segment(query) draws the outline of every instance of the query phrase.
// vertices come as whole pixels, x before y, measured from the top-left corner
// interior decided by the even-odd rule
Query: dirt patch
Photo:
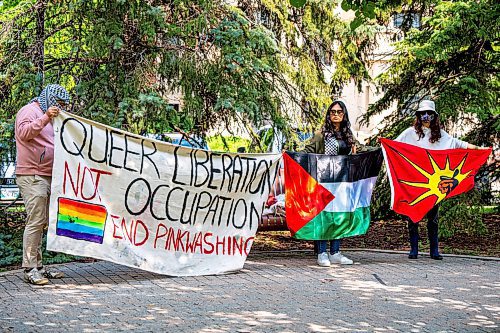
[[[483,221],[487,229],[487,233],[483,235],[469,235],[465,233],[456,233],[453,237],[440,239],[440,249],[442,253],[451,254],[459,254],[500,257],[500,215],[496,214],[488,214],[483,217]],[[362,248],[390,250],[409,251],[408,233],[407,229],[406,222],[401,220],[383,220],[381,221],[373,221],[366,235],[353,237],[344,239],[342,243],[342,248]],[[314,249],[314,245],[312,241],[307,241],[297,240],[291,237],[289,231],[274,231],[272,232],[258,232],[253,246],[252,251],[300,250],[310,249]],[[420,249],[421,252],[426,252],[429,248],[425,223],[422,223],[420,227],[421,244]]]

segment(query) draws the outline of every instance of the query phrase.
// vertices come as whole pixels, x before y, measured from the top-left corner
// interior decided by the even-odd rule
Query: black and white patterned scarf
[[[62,101],[67,104],[69,103],[70,99],[69,93],[62,86],[55,84],[50,84],[46,86],[38,97],[31,100],[31,102],[38,101],[40,107],[44,113],[52,106],[56,106],[60,107],[58,101]]]
[[[324,141],[325,139],[325,154],[328,155],[338,155],[339,149],[339,144],[337,140],[333,134],[327,133],[325,136]]]

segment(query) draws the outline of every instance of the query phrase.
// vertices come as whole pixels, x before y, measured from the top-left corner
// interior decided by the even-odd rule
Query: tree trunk
[[[36,34],[35,45],[34,64],[36,68],[37,74],[41,76],[42,80],[42,86],[44,82],[44,50],[45,30],[44,26],[45,20],[45,15],[47,0],[38,0],[35,6],[36,10]]]

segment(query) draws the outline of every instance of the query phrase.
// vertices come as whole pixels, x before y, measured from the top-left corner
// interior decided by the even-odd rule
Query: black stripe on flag
[[[312,154],[296,152],[287,152],[287,154],[307,171],[315,179],[321,183],[354,182],[364,179],[378,176],[383,160],[382,150],[378,148],[373,150],[353,155],[338,155],[338,156],[319,154]]]

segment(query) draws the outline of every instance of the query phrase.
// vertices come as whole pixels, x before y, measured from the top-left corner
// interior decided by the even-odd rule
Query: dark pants
[[[327,242],[329,241],[323,240],[318,240],[320,241],[315,241],[315,246],[318,254],[325,252],[327,252]],[[330,245],[330,253],[332,254],[336,253],[340,251],[340,248],[341,240],[339,239],[335,240],[331,240]]]
[[[426,214],[427,220],[427,226],[430,248],[430,255],[435,256],[439,255],[438,244],[438,221],[439,215],[438,211],[440,206],[435,206]],[[418,230],[419,222],[415,223],[408,219],[408,226],[410,241],[411,246],[410,255],[418,255],[418,245],[419,235]]]

